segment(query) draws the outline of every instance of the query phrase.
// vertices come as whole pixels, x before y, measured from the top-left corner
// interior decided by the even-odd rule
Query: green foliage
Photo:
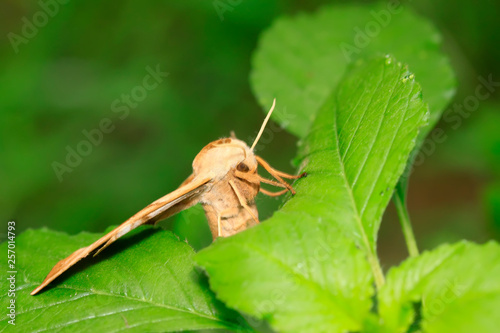
[[[318,109],[336,86],[349,63],[359,57],[379,52],[392,54],[400,61],[408,64],[411,71],[417,76],[430,111],[429,123],[421,131],[416,143],[416,148],[398,185],[395,195],[402,209],[399,210],[410,253],[414,255],[418,252],[404,207],[412,161],[424,139],[440,118],[445,106],[449,103],[454,93],[455,81],[453,73],[447,59],[441,52],[440,34],[428,22],[414,15],[410,9],[404,5],[396,6],[387,3],[367,6],[335,6],[326,8],[314,15],[280,19],[263,35],[253,60],[252,86],[262,106],[267,105],[274,96],[280,102],[274,118],[290,131],[301,138],[305,136]],[[290,115],[300,115],[294,122]]]
[[[135,332],[167,332],[190,329],[225,328],[235,330],[246,330],[245,321],[216,300],[208,288],[205,279],[193,266],[194,250],[167,231],[155,231],[141,228],[141,232],[132,232],[107,251],[92,259],[85,259],[82,263],[59,278],[52,288],[35,297],[29,294],[44,278],[53,265],[77,249],[88,245],[103,235],[99,234],[82,233],[72,236],[44,229],[26,231],[16,239],[17,286],[16,305],[16,328],[19,332],[50,331],[55,330],[77,332],[100,331],[111,331],[115,329],[126,329]],[[12,329],[4,312],[0,320],[0,331]],[[11,299],[3,292],[0,298],[1,307],[5,309]],[[2,292],[8,290],[5,277],[1,282]],[[0,247],[1,253],[7,253],[7,244],[5,241]],[[0,268],[4,272],[8,271],[6,262],[2,260]]]
[[[358,61],[348,72],[338,88],[321,109],[302,148],[303,169],[310,175],[296,184],[297,195],[285,204],[283,208],[264,224],[228,239],[220,240],[198,254],[198,261],[211,277],[211,286],[222,300],[232,307],[270,321],[271,325],[280,331],[329,332],[359,331],[370,315],[373,278],[380,287],[384,282],[375,251],[376,233],[380,224],[381,215],[402,172],[420,126],[424,123],[426,108],[421,99],[420,88],[405,67],[390,57],[378,57],[368,61]],[[315,324],[310,324],[313,313]],[[243,280],[247,287],[241,288]]]
[[[491,242],[481,246],[465,242],[461,242],[453,245],[444,245],[432,251],[415,258],[410,258],[398,267],[390,269],[387,279],[387,283],[381,290],[379,296],[379,308],[386,332],[406,332],[414,318],[415,311],[412,303],[419,303],[422,319],[419,324],[423,332],[435,333],[448,332],[460,333],[475,332],[497,332],[499,321],[497,314],[500,304],[500,284],[497,279],[500,274],[500,247],[497,243]]]
[[[429,129],[436,124],[444,107],[449,103],[454,91],[454,76],[447,59],[441,51],[440,34],[430,23],[412,13],[411,9],[403,5],[395,9],[387,3],[363,6],[333,6],[327,7],[313,15],[302,15],[278,19],[261,37],[259,46],[254,55],[251,77],[252,87],[261,105],[266,108],[275,96],[278,102],[275,119],[300,138],[306,135],[317,111],[338,83],[349,63],[360,57],[376,53],[392,54],[400,61],[409,65],[409,69],[415,74],[422,87],[423,95],[430,108]],[[295,120],[287,118],[287,115],[299,116]],[[279,112],[285,108],[286,112]]]
[[[497,313],[500,306],[500,246],[495,242],[479,245],[467,242],[445,245],[406,260],[401,265],[389,269],[386,281],[377,252],[377,236],[383,214],[395,189],[398,207],[405,219],[403,225],[408,241],[412,238],[409,216],[404,206],[411,158],[439,118],[454,92],[454,78],[446,57],[440,50],[440,35],[427,21],[414,15],[407,7],[394,8],[380,4],[367,6],[328,6],[314,14],[279,19],[263,34],[253,60],[251,82],[258,100],[266,109],[276,96],[279,104],[273,117],[301,140],[296,162],[309,176],[294,183],[297,194],[264,223],[229,238],[219,240],[196,255],[190,246],[167,231],[137,230],[118,241],[96,258],[86,258],[50,285],[48,289],[33,298],[28,293],[40,283],[54,264],[78,248],[89,244],[102,235],[83,233],[73,236],[46,230],[30,230],[17,237],[17,329],[24,331],[166,331],[220,329],[235,331],[265,331],[271,328],[285,332],[362,332],[367,333],[418,332],[496,332],[500,324]],[[194,240],[190,244],[198,250],[210,241],[199,230],[203,215],[198,206],[179,215],[174,230]],[[154,157],[136,159],[147,165],[156,164],[158,140],[149,137],[143,154]],[[181,142],[188,131],[196,138],[208,124],[204,120],[178,129]],[[5,308],[9,299],[5,279],[1,284],[0,307]],[[492,207],[499,200],[495,186],[486,198]],[[134,85],[132,80],[110,89],[117,93]],[[0,331],[13,330],[2,313]],[[156,121],[145,114],[131,116],[137,121]],[[154,179],[165,172],[159,164],[150,176]],[[171,105],[183,105],[170,90]],[[225,102],[225,96],[214,94],[213,103]],[[196,266],[195,262],[208,273],[210,285]],[[56,145],[63,133],[47,140]],[[180,156],[188,158],[186,149],[177,147]],[[489,141],[488,149],[495,150],[497,141]],[[77,217],[82,220],[91,218],[84,212]],[[153,107],[158,107],[155,95],[151,93]],[[5,243],[0,246],[0,252],[7,252]],[[232,63],[223,62],[230,73]],[[196,90],[189,93],[197,96],[204,93]],[[495,131],[494,122],[488,122],[491,131]],[[0,269],[7,271],[7,265],[2,261]],[[140,62],[133,68],[142,73]],[[43,157],[46,151],[34,149]],[[114,45],[106,40],[101,46]],[[6,127],[5,136],[13,130]],[[10,145],[9,154],[17,148]]]

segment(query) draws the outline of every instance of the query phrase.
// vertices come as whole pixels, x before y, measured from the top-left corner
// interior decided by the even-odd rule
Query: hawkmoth
[[[95,256],[120,237],[141,225],[155,223],[199,203],[203,206],[214,241],[218,237],[227,237],[259,223],[255,197],[259,191],[267,196],[279,196],[289,191],[295,195],[294,188],[283,179],[296,179],[306,176],[305,172],[295,176],[274,169],[263,159],[253,152],[275,107],[276,99],[272,105],[251,147],[243,141],[237,139],[233,132],[229,138],[223,138],[212,142],[207,145],[198,153],[193,162],[193,172],[177,189],[150,204],[104,236],[88,246],[79,249],[55,265],[41,284],[30,293],[34,295],[80,260],[93,252]],[[259,175],[257,169],[259,165],[269,172],[276,180],[267,179]],[[277,192],[271,192],[260,187],[261,183],[270,184],[283,189]]]

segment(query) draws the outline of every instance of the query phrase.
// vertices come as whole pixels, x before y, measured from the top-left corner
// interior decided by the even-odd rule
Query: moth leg
[[[299,179],[304,177],[308,175],[307,174],[306,171],[299,175],[292,175],[282,172],[271,167],[265,160],[260,157],[256,155],[257,156],[255,156],[259,164],[260,164],[270,173],[274,176],[277,175],[284,178],[289,179]],[[273,171],[271,173],[270,169],[271,170]]]
[[[279,187],[286,188],[286,186],[278,182],[267,179],[260,176],[259,177],[260,182],[261,182],[272,185]],[[288,192],[288,189],[287,190]]]
[[[246,203],[244,199],[238,190],[233,180],[229,180],[229,183],[236,195],[241,205],[242,206],[243,206],[252,217],[256,223],[259,223],[259,220],[251,210],[247,203]]]
[[[305,172],[302,173],[298,175],[291,175],[280,171],[275,169],[273,169],[277,174],[286,179],[299,179],[307,176],[308,174]]]
[[[260,181],[267,184],[273,185],[279,187],[286,188],[282,190],[277,192],[273,192],[266,190],[261,187],[259,189],[260,192],[264,194],[272,197],[276,197],[284,194],[290,190],[280,183],[275,181],[269,180],[260,176],[258,176]]]
[[[234,172],[235,176],[240,179],[244,180],[250,183],[256,184],[260,184],[261,180],[261,178],[259,175],[250,173],[251,172],[242,172],[235,169]]]
[[[217,237],[220,237],[221,235],[221,214],[218,214],[217,217],[218,230],[218,234]]]
[[[271,192],[266,190],[262,188],[261,187],[259,191],[266,195],[273,197],[276,197],[284,194],[289,191],[287,190],[289,189],[285,189],[281,191],[275,192]]]
[[[259,187],[259,191],[265,194],[266,195],[276,197],[274,196],[279,196],[289,191],[289,190],[286,186],[281,183],[271,180],[264,178],[257,174],[250,174],[241,172],[237,170],[235,170],[235,176],[240,179],[245,180],[251,183],[260,184],[261,182],[264,183],[283,188],[285,188],[284,190],[277,192],[271,192]]]
[[[234,170],[235,176],[238,178],[254,184],[259,185],[261,182],[267,184],[283,188],[288,188],[284,184],[271,180],[264,178],[257,174],[247,173],[236,170]]]
[[[256,155],[256,159],[258,163],[262,166],[274,177],[283,185],[289,190],[290,190],[294,196],[296,192],[294,190],[291,185],[284,181],[277,172],[277,170],[273,169],[266,161]]]

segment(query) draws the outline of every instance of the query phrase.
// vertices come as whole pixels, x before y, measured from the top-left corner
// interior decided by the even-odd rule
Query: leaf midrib
[[[338,129],[338,121],[337,117],[338,113],[337,107],[338,103],[336,98],[335,100],[335,110],[333,120],[334,134],[337,147],[334,152],[334,154],[338,159],[341,170],[341,177],[344,182],[345,188],[352,205],[354,213],[354,218],[361,233],[362,238],[367,254],[367,258],[374,275],[375,280],[378,290],[385,282],[384,276],[380,267],[377,256],[373,252],[363,225],[361,219],[351,186],[347,178],[345,167],[340,151],[340,145]],[[378,90],[385,74],[385,67],[377,85],[377,90]]]

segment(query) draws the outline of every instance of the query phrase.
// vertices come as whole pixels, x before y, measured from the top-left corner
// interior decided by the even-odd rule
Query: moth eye
[[[244,163],[242,162],[240,163],[236,166],[236,169],[241,172],[248,172],[250,170],[248,166]]]

